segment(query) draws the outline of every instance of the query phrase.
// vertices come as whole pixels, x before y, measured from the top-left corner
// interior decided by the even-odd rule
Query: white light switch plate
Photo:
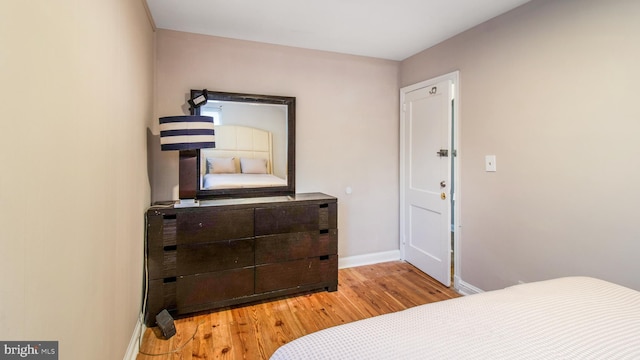
[[[486,155],[485,158],[485,170],[488,172],[493,172],[497,171],[496,168],[496,156],[494,155]]]

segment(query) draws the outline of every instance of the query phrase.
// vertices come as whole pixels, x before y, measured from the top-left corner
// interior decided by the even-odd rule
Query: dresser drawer
[[[294,288],[301,286],[336,281],[338,272],[337,255],[330,255],[328,256],[318,257],[256,266],[256,271],[255,275],[256,287],[255,292],[258,293]]]
[[[333,202],[335,203],[331,203],[323,204],[319,205],[319,230],[328,229],[337,229],[337,203]]]
[[[178,313],[190,311],[188,307],[198,307],[201,305],[252,295],[254,292],[254,268],[248,268],[238,269],[184,276],[178,277],[176,283],[176,300]]]
[[[325,255],[333,255],[337,254],[337,229],[319,231],[296,233],[281,234],[260,236],[255,238],[255,264],[263,264],[300,259]]]
[[[242,240],[229,240],[195,244],[180,245],[177,254],[176,270],[178,276],[193,274],[226,270],[254,266],[254,239],[244,239]]]
[[[262,235],[282,233],[311,231],[319,229],[319,205],[306,205],[302,206],[283,206],[263,208],[255,208],[255,236]]]
[[[177,214],[177,245],[209,242],[222,240],[248,238],[253,236],[254,232],[254,218],[253,209],[226,210],[220,209],[197,209],[201,211],[190,211]]]

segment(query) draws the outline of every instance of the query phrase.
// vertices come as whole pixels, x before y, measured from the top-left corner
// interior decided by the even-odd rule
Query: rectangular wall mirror
[[[207,103],[192,110],[192,114],[213,116],[217,148],[199,150],[197,162],[197,186],[196,197],[200,199],[291,195],[295,193],[295,97],[206,91]],[[191,99],[203,95],[203,90],[191,90]]]

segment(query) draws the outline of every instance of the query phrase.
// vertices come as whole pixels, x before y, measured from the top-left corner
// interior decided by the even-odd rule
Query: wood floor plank
[[[338,270],[338,290],[334,292],[314,292],[241,306],[224,308],[190,317],[175,320],[177,334],[169,340],[163,340],[157,327],[145,330],[137,360],[173,360],[218,359],[223,360],[268,359],[278,347],[299,337],[325,328],[396,311],[427,303],[444,300],[460,296],[454,291],[444,286],[409,264],[399,261]],[[144,354],[165,354],[158,357]],[[179,351],[171,352],[182,346]]]
[[[238,352],[239,350],[243,354],[251,354],[254,358],[259,359],[254,355],[258,352],[257,343],[251,322],[251,320],[248,315],[248,310],[251,306],[247,306],[243,307],[236,307],[231,310],[234,320],[232,328],[232,349],[234,349],[234,354],[237,358],[241,358]]]
[[[224,309],[216,312],[211,312],[208,317],[211,325],[212,345],[211,351],[214,359],[229,360],[234,359],[232,348],[233,345],[231,327],[233,320],[231,312],[229,309]]]

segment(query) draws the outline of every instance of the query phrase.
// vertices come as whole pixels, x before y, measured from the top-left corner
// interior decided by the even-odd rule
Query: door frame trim
[[[461,157],[460,128],[460,71],[458,70],[411,85],[400,88],[400,137],[399,141],[400,153],[400,201],[399,228],[400,250],[401,259],[406,261],[405,250],[406,245],[405,240],[403,222],[405,218],[404,209],[404,200],[405,190],[404,185],[405,168],[403,160],[405,156],[402,136],[403,136],[405,128],[405,113],[404,105],[406,94],[433,84],[442,81],[450,80],[454,86],[453,93],[454,104],[453,105],[453,117],[452,121],[453,131],[453,147],[455,151],[452,168],[453,173],[452,180],[453,180],[454,192],[452,197],[454,201],[453,227],[454,237],[453,249],[454,255],[453,261],[454,265],[453,287],[456,289],[460,288],[462,267],[460,261],[461,256],[462,226],[460,221],[461,217],[461,186],[460,161]]]

